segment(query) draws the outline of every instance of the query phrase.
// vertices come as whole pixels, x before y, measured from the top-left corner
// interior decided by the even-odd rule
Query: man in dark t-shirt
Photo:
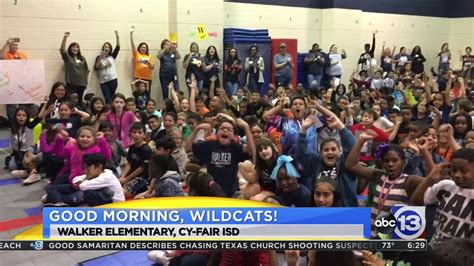
[[[233,122],[228,120],[223,120],[218,124],[217,131],[217,140],[209,140],[197,143],[194,142],[199,131],[203,130],[210,132],[212,129],[210,124],[204,123],[196,127],[187,142],[185,147],[188,152],[192,150],[195,158],[199,159],[200,163],[207,166],[207,171],[223,189],[228,197],[232,197],[239,188],[237,179],[238,163],[244,161],[254,148],[253,137],[250,131],[249,125],[242,119],[236,119],[236,125],[242,128],[245,132],[247,140],[247,144],[234,143],[234,133],[236,129]],[[221,118],[218,113],[218,118]]]

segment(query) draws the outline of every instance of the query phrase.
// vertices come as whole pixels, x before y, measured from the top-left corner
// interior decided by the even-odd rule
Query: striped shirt
[[[377,184],[375,193],[374,194],[374,201],[373,206],[371,209],[371,219],[373,224],[376,218],[380,213],[385,212],[390,213],[393,206],[398,205],[409,205],[409,198],[407,193],[405,189],[405,183],[409,175],[404,174],[403,173],[400,177],[394,180],[391,180],[385,175],[381,177],[381,181]]]

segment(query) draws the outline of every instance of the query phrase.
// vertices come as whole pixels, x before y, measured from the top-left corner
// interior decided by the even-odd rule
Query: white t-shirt
[[[113,202],[118,202],[125,201],[123,190],[119,180],[113,173],[111,170],[107,169],[97,177],[86,181],[86,175],[77,176],[73,178],[73,183],[84,180],[79,186],[80,190],[84,191],[89,190],[98,190],[104,188],[109,188],[114,194],[112,198]]]
[[[462,188],[456,185],[454,181],[450,180],[442,180],[426,190],[424,197],[424,205],[437,204],[435,224],[436,231],[434,236],[435,244],[437,245],[445,239],[456,238],[473,238],[474,222],[473,212],[474,206],[474,189]]]
[[[101,84],[112,80],[117,79],[117,73],[115,63],[115,59],[111,56],[109,56],[103,59],[100,59],[100,64],[104,67],[99,69],[99,81]]]

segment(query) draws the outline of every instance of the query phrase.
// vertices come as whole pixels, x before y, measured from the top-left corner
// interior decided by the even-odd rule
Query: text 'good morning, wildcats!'
[[[77,210],[52,210],[47,216],[52,223],[72,223],[81,224],[96,223],[112,224],[116,223],[125,224],[129,223],[138,224],[142,223],[147,224],[187,224],[223,222],[237,223],[262,222],[269,223],[278,221],[278,214],[277,210],[243,210],[239,209],[219,210],[201,210],[199,209],[189,210],[122,210],[106,209],[102,210],[95,209],[83,210],[79,209]]]

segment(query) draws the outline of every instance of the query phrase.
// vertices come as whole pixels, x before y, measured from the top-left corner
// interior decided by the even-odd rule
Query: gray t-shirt
[[[88,82],[88,78],[89,70],[87,63],[84,57],[76,59],[71,56],[67,53],[61,53],[62,58],[65,64],[66,76],[66,82],[78,86],[87,86]]]
[[[292,76],[293,68],[292,70],[291,64],[286,64],[284,67],[276,70],[275,76],[279,77],[282,76],[291,78]],[[287,61],[292,62],[293,60],[291,54],[287,53],[286,53],[283,55],[279,53],[277,53],[274,57],[274,63],[276,64],[280,64]]]

